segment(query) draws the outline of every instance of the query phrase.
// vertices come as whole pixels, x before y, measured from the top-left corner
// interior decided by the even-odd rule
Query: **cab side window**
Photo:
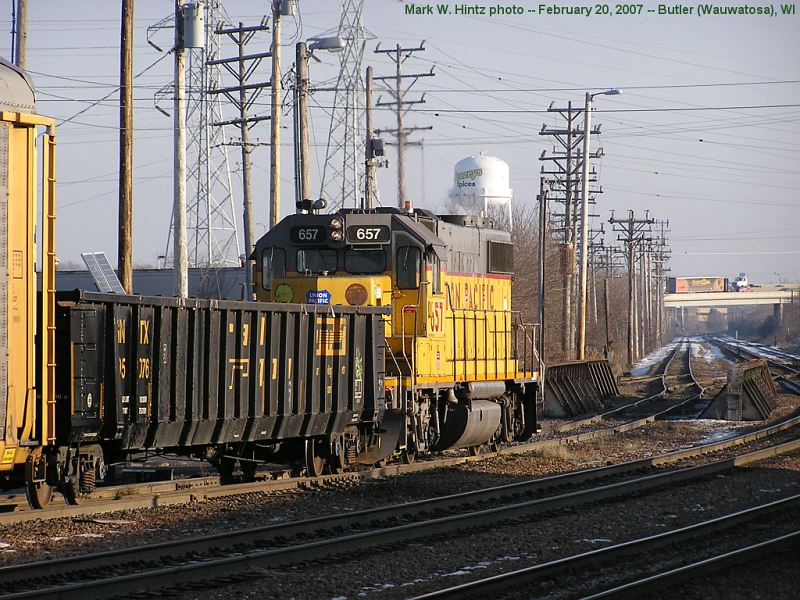
[[[398,289],[417,289],[419,286],[419,269],[421,261],[421,253],[418,248],[411,246],[402,246],[397,249],[396,272],[396,280]]]
[[[262,287],[267,290],[272,288],[272,279],[285,277],[286,272],[285,267],[285,251],[281,248],[268,247],[263,250],[262,255]]]
[[[430,252],[426,258],[428,263],[431,267],[431,293],[436,294],[442,293],[441,282],[441,265],[439,257],[434,252]]]

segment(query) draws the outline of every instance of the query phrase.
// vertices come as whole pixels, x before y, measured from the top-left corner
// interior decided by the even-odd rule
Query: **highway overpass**
[[[791,304],[794,298],[800,299],[800,294],[792,291],[781,290],[759,291],[746,292],[698,292],[665,294],[665,308],[723,307],[730,306],[774,305]]]

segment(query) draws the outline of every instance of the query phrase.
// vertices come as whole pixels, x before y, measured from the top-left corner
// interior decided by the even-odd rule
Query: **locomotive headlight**
[[[343,232],[340,230],[335,230],[331,232],[330,237],[333,241],[341,241],[343,238]]]
[[[366,304],[368,297],[367,289],[361,284],[356,283],[350,285],[345,292],[345,299],[349,305],[358,306]]]
[[[331,228],[337,230],[341,230],[343,226],[343,221],[342,219],[338,217],[333,217],[335,218],[332,218],[329,224]]]

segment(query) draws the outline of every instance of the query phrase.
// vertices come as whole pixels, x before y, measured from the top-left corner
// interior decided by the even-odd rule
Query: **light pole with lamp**
[[[331,52],[338,52],[344,49],[346,43],[340,36],[320,38],[310,38],[311,43],[301,42],[296,43],[296,63],[295,67],[296,81],[294,89],[294,137],[295,159],[295,198],[297,210],[304,206],[304,201],[309,200],[310,180],[309,121],[309,114],[308,97],[310,90],[310,82],[308,72],[308,59],[310,55],[316,60],[320,60],[313,56],[313,52],[317,50],[323,50]]]
[[[577,360],[584,360],[585,356],[586,334],[586,314],[588,273],[588,231],[589,161],[590,136],[592,101],[595,95],[620,95],[620,89],[610,89],[602,92],[592,93],[587,92],[585,100],[583,149],[582,178],[581,229],[580,271],[579,292]]]

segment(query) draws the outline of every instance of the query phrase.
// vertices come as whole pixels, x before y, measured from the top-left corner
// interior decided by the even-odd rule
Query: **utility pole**
[[[133,130],[133,26],[134,0],[123,0],[121,21],[120,66],[120,130],[118,231],[118,269],[121,283],[127,294],[133,294],[132,242],[132,172]],[[23,0],[19,4],[24,4]]]
[[[538,198],[539,206],[538,256],[538,277],[537,288],[538,300],[537,304],[540,333],[539,356],[542,366],[545,362],[545,326],[546,322],[545,313],[545,303],[546,299],[545,290],[546,272],[545,274],[546,260],[547,221],[548,213],[548,196],[549,190],[545,177],[540,177],[540,189]]]
[[[272,44],[271,49],[272,61],[271,84],[271,123],[270,146],[270,228],[275,227],[280,219],[280,173],[281,111],[282,107],[281,100],[281,0],[272,0]]]
[[[613,95],[620,94],[619,90],[613,89],[592,94],[587,92],[585,98],[583,148],[581,208],[581,243],[579,292],[577,356],[582,361],[585,357],[586,333],[586,319],[588,260],[589,200],[589,159],[602,156],[602,149],[594,156],[590,154],[590,141],[592,133],[599,134],[599,128],[593,133],[591,129],[591,115],[593,98],[598,95]]]
[[[229,144],[241,146],[244,232],[246,299],[253,299],[253,275],[252,263],[249,259],[254,249],[255,239],[252,202],[251,154],[254,147],[261,144],[250,143],[249,130],[253,124],[271,118],[267,116],[249,116],[249,109],[263,90],[271,84],[267,82],[248,84],[249,79],[264,59],[270,57],[271,53],[246,54],[246,46],[258,32],[268,31],[269,27],[262,21],[260,25],[246,26],[240,21],[237,27],[218,27],[215,33],[227,35],[237,46],[237,56],[233,58],[226,58],[211,60],[206,63],[211,66],[221,65],[236,79],[237,85],[209,90],[208,94],[224,94],[238,110],[239,114],[235,119],[214,123],[213,126],[238,125],[240,133],[240,141]]]
[[[17,0],[15,22],[15,47],[14,64],[21,69],[26,69],[26,63],[27,29],[27,0]]]
[[[394,100],[387,102],[377,102],[376,106],[390,106],[395,107],[396,129],[378,130],[377,132],[395,133],[397,141],[397,186],[398,190],[397,203],[398,207],[403,208],[406,199],[405,190],[405,149],[408,134],[416,131],[433,129],[429,127],[404,127],[404,117],[410,106],[425,103],[424,94],[419,100],[405,100],[405,96],[420,78],[434,76],[433,67],[429,73],[403,74],[401,65],[415,52],[425,51],[424,42],[415,48],[402,48],[398,43],[394,49],[382,49],[378,46],[374,52],[380,54],[387,54],[395,63],[395,76],[373,77],[375,81],[391,82],[394,86],[389,86],[388,90]],[[401,81],[407,77],[413,80],[404,90]]]
[[[613,355],[610,322],[609,292],[608,287],[609,279],[605,277],[603,281],[604,285],[604,302],[606,345],[605,357],[609,361],[613,361]]]
[[[175,4],[174,91],[174,203],[173,207],[175,292],[179,298],[188,298],[188,255],[186,234],[187,230],[186,205],[186,143],[185,60],[183,8],[184,0],[176,0]]]
[[[566,127],[553,127],[543,124],[540,135],[553,137],[559,144],[562,149],[542,153],[540,160],[553,163],[549,171],[542,167],[542,174],[549,176],[550,199],[565,206],[564,214],[554,216],[563,218],[563,230],[564,242],[561,261],[564,282],[562,296],[563,323],[561,345],[561,352],[566,360],[572,359],[575,348],[575,321],[573,317],[573,304],[575,269],[575,245],[578,221],[575,203],[577,196],[577,188],[581,181],[579,172],[582,168],[583,160],[580,148],[584,138],[584,131],[578,127],[577,120],[582,111],[572,107],[572,101],[565,107],[555,107],[553,102],[546,110],[560,115],[566,122]],[[596,182],[596,175],[593,171],[589,176],[589,181]]]
[[[660,233],[656,243],[654,256],[655,300],[655,330],[656,342],[658,346],[663,345],[663,341],[665,314],[664,300],[665,284],[665,273],[670,270],[665,267],[670,255],[668,247],[666,234],[668,233],[669,221],[659,221]]]
[[[298,189],[300,196],[296,201],[302,201],[310,198],[310,160],[309,137],[309,118],[308,95],[309,85],[308,62],[308,49],[305,42],[298,42],[296,46],[296,104],[295,108],[297,113],[297,139],[299,166],[299,176]]]
[[[373,139],[374,135],[373,126],[373,70],[371,66],[366,68],[365,120],[366,137],[365,146],[365,181],[364,194],[362,208],[368,209],[372,209],[372,192],[374,187],[375,169]]]
[[[626,245],[626,255],[628,267],[628,321],[627,325],[628,351],[628,364],[632,365],[638,356],[638,332],[637,319],[638,321],[636,279],[636,254],[642,242],[648,239],[645,234],[650,231],[650,227],[655,221],[646,214],[644,219],[636,218],[633,211],[629,210],[627,219],[616,219],[613,213],[609,221],[612,225],[614,231],[620,234],[617,239]]]

